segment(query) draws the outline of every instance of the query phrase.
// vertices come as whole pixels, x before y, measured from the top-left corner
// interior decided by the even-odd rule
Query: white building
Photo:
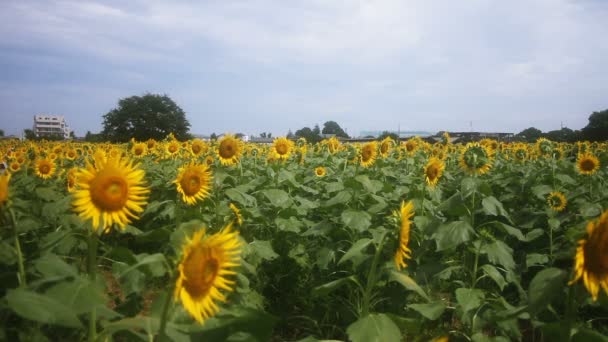
[[[50,115],[34,115],[34,121],[33,130],[37,137],[44,137],[61,135],[66,139],[70,137],[71,130],[65,120],[64,116]]]

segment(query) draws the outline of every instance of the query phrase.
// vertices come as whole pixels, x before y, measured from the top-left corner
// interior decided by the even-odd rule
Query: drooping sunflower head
[[[200,139],[195,139],[191,141],[190,149],[193,156],[199,156],[205,153],[207,153],[209,147],[208,146],[205,142]]]
[[[512,152],[514,159],[518,162],[522,162],[528,159],[529,156],[528,149],[527,145],[523,144],[518,144],[513,148]]]
[[[285,137],[282,137],[274,139],[272,147],[272,152],[274,155],[275,159],[283,161],[289,158],[294,145],[293,141],[290,140]]]
[[[567,200],[565,196],[562,192],[556,191],[554,191],[549,194],[547,198],[547,202],[550,208],[556,212],[560,212],[564,210],[567,204]]]
[[[479,175],[487,173],[491,167],[493,159],[491,153],[486,146],[482,146],[478,143],[468,143],[461,152],[459,160],[459,164],[462,169],[466,172],[470,174],[477,174]]]
[[[341,147],[341,144],[339,140],[334,136],[324,141],[330,153],[335,153],[339,151]]]
[[[11,174],[7,172],[3,172],[5,173],[0,174],[0,209],[8,199],[9,193],[9,183],[11,176]]]
[[[54,175],[56,168],[55,163],[54,161],[48,158],[41,158],[43,159],[38,159],[35,163],[34,168],[35,166],[35,172],[37,176],[43,179],[48,179]]]
[[[231,203],[230,202],[229,207],[234,215],[235,220],[236,222],[239,226],[243,224],[243,220],[242,215],[240,211],[237,206],[233,203]]]
[[[394,143],[393,139],[389,136],[388,136],[380,142],[380,153],[383,158],[389,157],[388,156]]]
[[[364,144],[361,148],[360,155],[360,163],[362,167],[368,167],[372,166],[375,162],[377,157],[378,152],[377,141],[373,141]]]
[[[320,177],[324,177],[326,175],[326,171],[325,167],[321,166],[319,166],[315,168],[314,173],[315,171],[315,176]]]
[[[580,174],[585,175],[591,175],[598,171],[600,164],[599,159],[594,155],[590,153],[585,153],[583,154],[579,154],[576,162],[576,166]]]
[[[145,142],[141,142],[141,143],[134,143],[131,149],[131,154],[136,157],[142,157],[146,155],[147,151],[147,144]]]
[[[175,301],[180,300],[186,311],[198,322],[202,324],[207,319],[215,315],[219,310],[217,302],[224,302],[228,299],[223,292],[232,292],[235,287],[235,281],[229,278],[237,274],[233,269],[240,265],[241,244],[239,240],[238,232],[232,232],[230,225],[217,233],[209,236],[205,234],[205,229],[200,230],[194,234],[192,238],[185,243],[182,249],[182,256],[178,268],[179,275],[176,283],[174,295]]]
[[[431,157],[427,163],[424,170],[425,175],[425,179],[427,183],[430,187],[434,187],[437,185],[438,181],[442,175],[445,168],[445,163],[440,159],[436,157]]]
[[[545,138],[539,138],[536,142],[536,149],[540,156],[547,156],[551,155],[551,151],[553,150],[553,143],[549,140]]]
[[[114,157],[103,157],[99,154],[93,163],[88,162],[86,168],[79,169],[76,176],[76,189],[73,193],[73,203],[74,211],[84,220],[92,219],[92,226],[96,231],[100,228],[108,231],[114,223],[122,229],[142,212],[146,203],[149,190],[145,185],[145,173],[129,160],[120,156]]]
[[[242,153],[243,145],[242,141],[231,134],[224,135],[219,141],[217,148],[217,154],[221,164],[230,166],[238,163]]]
[[[573,280],[570,281],[570,285],[582,278],[586,288],[596,302],[600,287],[604,289],[605,293],[608,294],[608,209],[597,220],[589,222],[587,226],[587,235],[586,239],[580,240],[576,252],[574,270],[575,275]]]
[[[399,241],[399,245],[394,257],[394,261],[398,270],[407,267],[406,259],[411,259],[411,251],[409,247],[410,232],[412,223],[411,219],[414,214],[414,207],[413,202],[409,201],[407,202],[403,201],[399,211],[394,211],[393,214],[400,220]]]
[[[192,163],[179,169],[177,177],[174,182],[177,186],[177,190],[182,196],[182,200],[189,205],[194,205],[197,201],[201,201],[207,197],[208,197],[211,186],[212,177],[211,172],[205,164],[200,164]]]

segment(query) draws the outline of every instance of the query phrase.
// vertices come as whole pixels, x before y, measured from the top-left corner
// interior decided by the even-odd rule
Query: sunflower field
[[[416,137],[402,142],[389,140],[345,144],[333,138],[314,145],[278,137],[271,145],[246,144],[230,134],[215,142],[178,141],[169,135],[165,140],[111,144],[107,143],[0,141],[3,170],[0,174],[1,280],[0,341],[355,341],[608,341],[608,144],[583,142],[568,144],[541,139],[535,144],[486,140],[465,145],[451,143],[449,136],[433,144]]]

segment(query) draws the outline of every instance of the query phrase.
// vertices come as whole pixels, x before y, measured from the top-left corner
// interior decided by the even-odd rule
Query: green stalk
[[[171,303],[171,299],[175,281],[172,281],[163,304],[160,323],[159,332],[158,336],[160,341],[168,340],[168,336],[166,334],[165,329],[166,331],[167,320],[169,309]]]
[[[18,268],[18,280],[20,287],[27,287],[26,275],[24,265],[24,259],[20,244],[16,221],[15,213],[11,208],[9,210],[10,217],[14,232],[14,239],[15,249],[17,254]]]
[[[476,248],[475,252],[475,256],[473,270],[472,275],[471,288],[474,289],[476,285],[477,281],[477,277],[479,257],[482,244],[481,245],[481,241],[480,240],[478,248]]]
[[[376,252],[367,278],[367,282],[364,295],[364,299],[361,318],[369,314],[371,295],[374,286],[377,278],[377,268],[380,257],[386,236],[385,232],[381,240],[376,249]]]
[[[89,278],[92,283],[94,283],[96,278],[97,260],[97,235],[95,230],[91,230],[88,237],[88,258],[87,269]],[[96,309],[92,308],[89,319],[88,341],[92,342],[96,341],[97,334],[96,329]]]

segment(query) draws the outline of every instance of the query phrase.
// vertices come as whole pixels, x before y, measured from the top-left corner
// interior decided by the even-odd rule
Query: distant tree
[[[343,130],[337,122],[333,121],[328,121],[324,123],[324,127],[322,131],[322,134],[334,134],[338,137],[346,138],[350,138],[347,133]]]
[[[70,131],[69,135],[70,139],[74,139],[76,138],[75,133],[74,131]]]
[[[322,139],[320,135],[320,130],[318,126],[318,125],[315,127],[317,132],[315,134],[315,130],[311,130],[309,127],[305,127],[296,131],[295,133],[295,137],[298,138],[302,138],[306,139],[307,142],[311,143],[315,143],[321,141]]]
[[[321,133],[320,128],[318,124],[315,124],[315,125],[312,131],[312,134],[320,137],[320,136]]]
[[[574,142],[580,139],[580,131],[574,131],[566,127],[564,127],[563,129],[550,131],[545,134],[545,137],[550,140],[558,142]]]
[[[543,137],[543,135],[542,131],[536,128],[532,127],[530,127],[516,134],[516,139],[521,140],[528,142],[534,142],[539,138]]]
[[[377,139],[378,140],[382,140],[388,137],[392,138],[393,140],[397,141],[399,140],[399,136],[395,133],[394,133],[387,131],[383,131],[379,136]]]
[[[36,135],[34,131],[30,129],[25,129],[24,132],[24,136],[26,140],[37,140],[37,139]]]
[[[583,139],[591,141],[603,141],[608,140],[608,109],[598,112],[593,112],[589,117],[589,123],[581,130]]]
[[[87,142],[102,142],[103,140],[103,139],[102,135],[98,133],[96,134],[92,133],[89,131],[87,131],[85,135],[84,140]]]
[[[244,137],[244,134],[242,133],[237,133],[236,132],[235,137],[241,139]]]
[[[285,136],[289,139],[295,139],[295,135],[294,134],[291,130],[292,129],[289,129],[287,135]]]
[[[4,137],[5,133],[4,130],[0,129],[0,137]]]
[[[103,116],[104,120],[102,134],[107,140],[115,142],[126,142],[133,138],[139,141],[143,141],[152,138],[158,140],[164,139],[169,133],[173,133],[178,140],[185,140],[190,137],[188,133],[190,125],[185,116],[185,112],[172,100],[166,95],[148,94],[141,96],[133,96],[119,100],[118,107],[112,110]]]
[[[260,138],[266,138],[264,139],[269,138],[267,139],[272,138],[272,133],[268,132],[263,132],[260,134]]]
[[[215,134],[217,133],[212,133],[210,136],[210,140],[217,140],[218,138],[219,137]]]

